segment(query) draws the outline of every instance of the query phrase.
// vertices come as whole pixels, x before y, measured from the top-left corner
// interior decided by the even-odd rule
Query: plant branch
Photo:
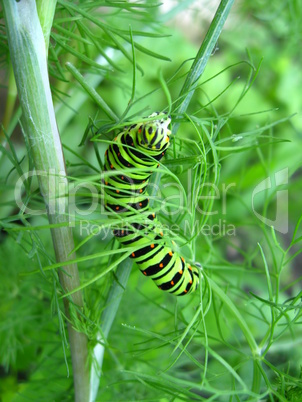
[[[234,2],[234,0],[221,0],[221,1],[205,37],[201,45],[188,74],[179,95],[178,100],[175,105],[175,109],[178,115],[185,113],[191,100],[197,86],[199,79],[203,73],[211,55],[212,55],[221,32]],[[173,132],[176,133],[180,123],[176,123],[173,128]]]
[[[46,52],[46,56],[48,53],[49,41],[51,29],[53,24],[53,19],[54,17],[57,0],[36,0],[37,10],[38,15],[41,27],[43,32],[45,42]]]
[[[186,110],[194,93],[197,82],[204,70],[209,58],[212,53],[230,10],[234,0],[222,0],[206,36],[198,52],[188,75],[179,96],[180,101],[178,105],[178,113],[184,113]],[[130,274],[133,261],[129,260],[119,265],[116,274],[118,280],[114,282],[110,291],[107,302],[107,306],[102,315],[101,323],[104,339],[107,339],[112,324],[120,303],[124,291],[123,286],[126,286],[128,278]],[[98,343],[94,351],[95,365],[92,369],[91,378],[92,399],[89,401],[93,402],[95,399],[99,382],[101,368],[103,360],[104,346]],[[161,175],[156,175],[152,181],[158,184]],[[178,125],[175,124],[173,128],[174,134],[177,130]],[[186,94],[189,88],[190,92]],[[156,187],[152,186],[153,190]]]
[[[47,210],[50,224],[61,223],[66,223],[66,226],[51,229],[51,233],[57,262],[66,262],[76,257],[72,252],[74,245],[72,231],[68,224],[68,199],[66,195],[68,185],[62,148],[55,118],[48,77],[45,41],[38,16],[35,0],[22,0],[16,1],[2,0],[10,53],[20,102],[22,109],[22,128],[30,147],[40,188]],[[83,301],[81,292],[74,292],[71,297],[64,300],[66,314],[69,320],[68,327],[72,360],[75,390],[75,401],[80,402],[89,401],[89,370],[87,362],[87,340],[86,335],[76,330],[72,324],[74,308],[82,311]],[[60,282],[65,292],[69,292],[80,286],[77,265],[72,263],[64,266],[59,272]]]

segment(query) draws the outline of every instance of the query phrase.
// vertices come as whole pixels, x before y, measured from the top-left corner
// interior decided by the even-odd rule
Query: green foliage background
[[[159,401],[202,400],[228,401],[257,400],[299,401],[301,396],[301,227],[301,103],[301,41],[302,9],[298,1],[243,1],[235,4],[185,115],[178,116],[174,109],[183,83],[212,18],[203,11],[212,3],[204,1],[197,12],[199,2],[178,2],[164,17],[155,3],[145,2],[143,7],[131,8],[130,3],[108,2],[98,9],[94,18],[105,23],[111,30],[92,24],[89,5],[78,8],[66,2],[58,2],[50,43],[49,68],[57,117],[71,187],[85,182],[100,188],[101,160],[108,140],[112,139],[115,123],[87,94],[73,78],[65,63],[72,62],[90,83],[97,82],[97,92],[116,115],[123,118],[120,125],[156,111],[171,108],[173,121],[181,124],[163,167],[162,186],[172,177],[165,169],[178,176],[189,198],[198,188],[197,171],[204,182],[217,186],[218,196],[211,186],[204,187],[197,205],[211,214],[206,216],[185,214],[182,218],[161,214],[161,220],[170,227],[180,222],[181,231],[169,235],[184,244],[183,252],[202,264],[205,278],[201,293],[177,299],[158,290],[133,267],[122,301],[105,346],[98,401],[154,400]],[[20,111],[16,104],[3,133],[1,151],[1,186],[0,313],[0,400],[4,402],[30,400],[61,401],[73,400],[72,377],[69,373],[70,358],[65,331],[60,285],[52,265],[55,261],[46,215],[31,216],[20,212],[13,196],[17,178],[32,167],[30,150],[24,142],[18,122]],[[78,215],[74,233],[86,306],[85,317],[77,326],[89,336],[91,353],[95,345],[110,286],[117,281],[113,269],[98,280],[98,276],[116,259],[110,250],[118,247],[111,236],[84,231]],[[267,177],[272,178],[272,187],[253,198],[256,212],[273,221],[280,210],[289,230],[275,231],[256,217],[252,207],[253,191]],[[1,65],[2,69],[1,104],[8,105],[9,66],[4,24],[1,19]],[[33,209],[43,207],[36,182],[28,180],[24,198]],[[86,227],[98,229],[108,219],[99,209],[83,218]],[[82,188],[75,196],[79,210],[89,209],[91,193]],[[274,182],[274,173],[288,168],[288,183],[278,188]],[[102,70],[92,62],[106,48],[110,63]],[[185,230],[184,222],[187,218],[193,229],[197,219],[204,231],[191,237]],[[137,68],[133,76],[131,35],[129,31],[129,21],[136,44],[134,48]],[[189,26],[182,25],[187,9],[191,9]],[[288,191],[276,204],[277,190]],[[153,208],[160,208],[162,200],[156,195]],[[3,108],[3,122],[9,114],[8,109]],[[96,256],[98,252],[109,253],[102,258]],[[204,148],[196,148],[202,137]],[[162,198],[174,194],[163,191]],[[82,16],[76,24],[79,9]],[[144,36],[151,32],[159,36]],[[121,37],[116,29],[124,30]]]

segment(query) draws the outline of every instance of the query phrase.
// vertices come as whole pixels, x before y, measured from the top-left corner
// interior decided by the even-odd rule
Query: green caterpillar
[[[159,165],[158,161],[163,157],[169,145],[169,136],[171,132],[168,128],[171,121],[170,115],[160,119],[155,119],[160,113],[150,114],[147,121],[127,127],[114,140],[105,153],[105,177],[104,181],[105,187],[105,208],[119,218],[118,229],[114,230],[114,234],[122,245],[133,248],[130,258],[135,260],[143,274],[150,277],[160,289],[176,295],[185,295],[195,291],[199,283],[199,274],[197,266],[186,263],[184,258],[170,248],[163,238],[163,234],[157,221],[155,213],[149,212],[149,201],[146,190],[149,178]],[[146,219],[141,223],[131,222],[140,212]],[[126,224],[121,221],[125,217],[130,218],[131,223]]]

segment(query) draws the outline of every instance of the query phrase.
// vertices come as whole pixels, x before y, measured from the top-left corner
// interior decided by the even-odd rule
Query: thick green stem
[[[53,22],[53,17],[54,17],[57,0],[36,0],[37,10],[38,15],[40,23],[44,37],[45,42],[46,54],[48,53],[49,42],[50,34]]]
[[[181,90],[177,101],[174,108],[176,112],[180,115],[186,112],[187,108],[198,85],[198,81],[203,73],[211,55],[212,55],[224,25],[234,2],[234,0],[221,0],[221,1],[205,37],[201,45],[192,65]],[[179,122],[173,126],[173,133],[175,134],[179,126]]]
[[[19,97],[22,110],[22,125],[25,136],[30,146],[31,153],[33,158],[41,192],[46,206],[50,223],[67,223],[63,227],[52,229],[52,238],[57,261],[66,262],[76,257],[71,253],[74,248],[72,231],[68,224],[68,200],[66,196],[68,185],[62,148],[55,117],[48,77],[45,41],[37,13],[35,0],[2,0],[10,53]],[[85,402],[89,400],[89,369],[87,359],[87,339],[84,334],[75,330],[71,322],[68,326],[73,369],[76,402]],[[69,292],[80,286],[78,271],[76,264],[66,264],[59,273],[61,284],[65,292]],[[71,304],[80,310],[84,307],[81,292],[74,292],[70,298],[64,300],[67,318],[72,321]]]
[[[16,102],[17,96],[17,92],[15,80],[11,63],[9,63],[9,75],[8,88],[6,105],[2,123],[5,130],[7,130],[9,126],[13,113]],[[1,128],[0,135],[3,136],[3,132]]]
[[[235,0],[222,0],[219,6],[206,36],[196,56],[186,80],[179,95],[179,100],[174,109],[180,114],[185,112],[196,88],[198,79],[200,78],[213,51],[228,15]],[[107,306],[102,315],[102,327],[104,338],[108,337],[114,318],[118,310],[119,304],[121,300],[123,292],[123,288],[126,284],[132,267],[132,261],[126,261],[119,265],[116,274],[119,280],[113,283],[106,305]],[[97,363],[92,369],[91,378],[91,402],[95,400],[97,392],[103,359],[104,351],[104,346],[98,344],[94,350],[94,356]],[[79,74],[75,74],[73,69],[73,73],[75,77],[81,84],[84,88],[85,83],[83,83]],[[179,124],[174,124],[173,131],[175,135],[178,128]],[[159,184],[160,175],[157,175],[153,182]],[[163,20],[169,19],[164,17]],[[183,7],[180,3],[179,7]],[[103,337],[99,336],[100,340]],[[93,95],[90,90],[91,95]],[[115,118],[115,116],[110,117]]]

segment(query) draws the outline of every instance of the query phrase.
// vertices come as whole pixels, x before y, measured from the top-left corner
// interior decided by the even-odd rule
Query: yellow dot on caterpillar
[[[147,274],[144,270],[143,273],[144,275],[148,275]]]
[[[172,256],[173,254],[172,250],[171,252],[170,250],[169,255]]]
[[[133,258],[134,256],[135,258],[135,253],[134,252],[131,254]]]
[[[119,193],[120,191],[121,190],[116,190],[116,193]]]
[[[180,270],[179,273],[181,276],[183,274],[183,270]]]
[[[161,268],[163,268],[163,263],[160,263],[159,266]]]
[[[152,249],[156,246],[153,244],[151,244],[150,247]]]
[[[174,285],[174,281],[171,281],[171,285],[173,286]]]

